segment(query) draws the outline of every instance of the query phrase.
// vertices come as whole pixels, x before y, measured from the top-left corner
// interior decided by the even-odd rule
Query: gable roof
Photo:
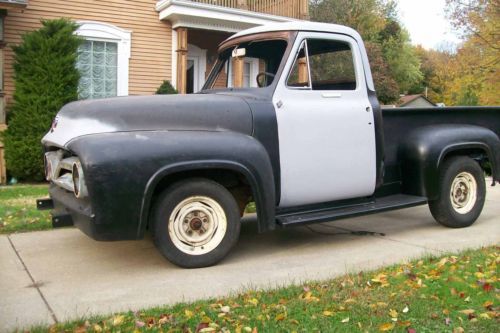
[[[436,105],[424,96],[420,94],[416,94],[414,95],[406,95],[401,97],[398,106],[400,107],[404,106],[420,98],[424,99],[424,100],[433,105]]]

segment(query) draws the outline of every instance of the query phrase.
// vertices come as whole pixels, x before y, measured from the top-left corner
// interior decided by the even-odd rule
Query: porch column
[[[239,88],[243,87],[243,80],[244,64],[243,57],[236,57],[234,58],[233,59],[233,85],[235,88]]]
[[[301,0],[300,5],[299,18],[303,20],[308,20],[310,19],[309,12],[309,0]]]
[[[187,28],[177,28],[177,50],[176,48],[177,56],[177,77],[176,81],[177,89],[180,94],[186,94],[187,74],[187,55],[188,49],[187,32]]]
[[[302,83],[310,81],[308,79],[308,72],[307,61],[305,57],[301,57],[303,58],[298,59],[298,82]]]

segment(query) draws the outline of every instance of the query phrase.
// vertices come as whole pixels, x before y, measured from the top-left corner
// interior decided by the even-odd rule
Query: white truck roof
[[[310,31],[345,34],[351,36],[356,39],[361,39],[361,37],[357,31],[349,27],[335,24],[305,21],[293,21],[291,22],[275,23],[263,25],[247,29],[239,32],[235,34],[228,38],[229,40],[235,38],[243,36],[252,34],[276,31]]]
[[[239,32],[226,39],[229,40],[239,37],[254,34],[277,31],[307,31],[331,33],[347,35],[355,39],[361,52],[363,67],[368,87],[369,90],[375,91],[371,70],[363,40],[359,33],[355,30],[346,26],[334,24],[306,21],[292,21],[290,22],[276,23],[259,26],[251,28]]]

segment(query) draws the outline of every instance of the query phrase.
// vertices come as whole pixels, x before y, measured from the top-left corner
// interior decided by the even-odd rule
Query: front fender
[[[497,181],[500,177],[500,140],[494,132],[484,127],[468,125],[433,125],[418,128],[411,132],[402,143],[398,152],[398,159],[401,163],[403,193],[422,196],[426,196],[430,200],[437,199],[438,193],[439,169],[446,157],[452,154],[466,154],[479,151],[487,155],[492,165],[493,176]]]
[[[123,234],[122,238],[131,239],[142,237],[146,225],[152,197],[155,187],[162,178],[176,172],[214,168],[232,170],[244,175],[251,186],[256,203],[260,230],[274,229],[275,190],[273,172],[269,157],[264,147],[254,138],[248,135],[231,132],[189,131],[143,131],[141,132],[124,132],[86,136],[73,141],[67,147],[80,157],[85,175],[89,195],[96,217],[96,223],[109,224],[109,231]]]

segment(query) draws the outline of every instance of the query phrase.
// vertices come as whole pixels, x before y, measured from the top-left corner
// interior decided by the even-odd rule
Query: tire
[[[485,202],[486,188],[484,174],[479,164],[469,157],[453,157],[445,160],[440,170],[439,181],[439,196],[437,200],[429,201],[429,207],[432,214],[436,221],[445,226],[453,228],[461,228],[470,226],[475,222],[481,213]]]
[[[161,254],[174,264],[186,268],[197,268],[211,266],[222,260],[238,241],[240,230],[240,216],[238,206],[234,198],[226,188],[216,182],[206,179],[197,178],[178,182],[166,189],[160,196],[155,205],[153,214],[154,232],[154,241]]]

